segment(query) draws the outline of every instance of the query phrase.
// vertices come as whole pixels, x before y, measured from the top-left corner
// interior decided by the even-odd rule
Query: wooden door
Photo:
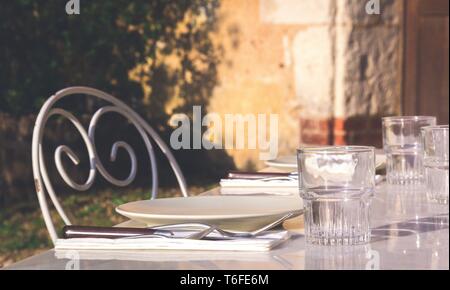
[[[437,116],[439,124],[449,124],[449,4],[450,0],[405,0],[405,39],[403,103],[403,114],[408,115],[432,115]]]

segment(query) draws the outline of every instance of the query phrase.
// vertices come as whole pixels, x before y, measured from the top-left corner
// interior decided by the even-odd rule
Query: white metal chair
[[[107,113],[117,113],[128,119],[138,131],[144,142],[149,155],[152,175],[152,199],[156,198],[158,187],[158,176],[154,150],[150,139],[152,139],[166,156],[176,177],[184,197],[188,196],[186,183],[182,172],[179,166],[167,145],[159,136],[142,118],[123,102],[104,92],[89,87],[72,87],[59,91],[48,99],[41,109],[36,121],[33,133],[32,146],[32,163],[35,187],[45,223],[53,243],[58,237],[50,213],[47,202],[46,193],[48,194],[53,205],[66,225],[71,224],[56,195],[49,177],[44,160],[42,146],[43,133],[48,119],[52,116],[59,115],[66,118],[73,124],[80,134],[87,148],[90,162],[89,176],[84,184],[80,184],[72,180],[68,175],[62,163],[62,154],[66,154],[76,165],[81,161],[67,145],[60,145],[55,151],[54,158],[57,170],[66,184],[77,191],[87,191],[93,184],[98,171],[108,181],[112,184],[121,187],[129,185],[135,178],[137,171],[137,158],[130,145],[122,141],[114,142],[110,155],[111,161],[115,161],[119,148],[126,150],[131,161],[130,173],[126,179],[120,180],[110,175],[103,165],[97,153],[95,142],[95,132],[97,123],[102,116]],[[71,112],[53,106],[61,99],[80,94],[93,96],[108,102],[110,105],[102,107],[95,112],[86,131],[79,120]]]

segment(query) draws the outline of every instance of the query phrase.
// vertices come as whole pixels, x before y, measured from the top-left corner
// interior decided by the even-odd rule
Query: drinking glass
[[[425,177],[428,196],[430,200],[443,204],[448,204],[449,194],[449,125],[443,126],[431,126],[422,128],[423,141],[424,147],[424,159]]]
[[[300,194],[304,201],[305,217],[305,234],[307,243],[322,245],[353,245],[367,243],[370,239],[369,216],[369,209],[375,186],[375,152],[373,147],[359,146],[332,146],[328,147],[315,147],[298,149],[299,186]]]
[[[389,184],[423,184],[424,180],[423,157],[423,148],[421,136],[421,127],[432,126],[436,124],[436,118],[428,116],[410,116],[408,117],[387,117],[382,119],[383,145],[387,157],[386,168],[386,179]]]

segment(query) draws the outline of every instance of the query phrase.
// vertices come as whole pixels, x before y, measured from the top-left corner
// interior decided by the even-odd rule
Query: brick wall
[[[280,115],[279,142],[279,154],[293,154],[300,144],[365,144],[381,146],[381,116],[400,113],[401,89],[403,0],[380,0],[381,14],[372,16],[365,12],[366,0],[247,0],[223,0],[217,38],[224,49],[225,57],[218,70],[220,83],[215,90],[208,110],[220,113],[276,113]],[[257,158],[257,152],[242,150],[228,150],[240,168],[251,162],[264,166]]]

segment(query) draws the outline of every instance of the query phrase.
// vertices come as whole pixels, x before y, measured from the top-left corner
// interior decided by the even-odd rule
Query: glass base
[[[426,176],[427,194],[429,201],[444,205],[448,204],[449,196],[449,176],[448,163],[444,166],[426,166],[425,169]]]
[[[420,185],[424,184],[424,178],[422,175],[412,176],[406,176],[408,177],[402,176],[398,176],[391,174],[392,175],[387,174],[386,179],[387,183],[393,185]]]
[[[421,152],[397,151],[399,152],[392,152],[387,154],[386,169],[386,179],[388,184],[395,185],[419,185],[424,183],[423,161],[423,157]]]
[[[319,245],[355,245],[368,243],[370,239],[369,210],[370,204],[370,197],[366,196],[360,198],[354,199],[329,200],[325,199],[305,200],[305,234],[307,243]]]
[[[343,237],[329,237],[311,236],[307,236],[306,239],[307,243],[317,245],[341,246],[352,245],[357,245],[366,244],[370,242],[371,237],[370,233],[368,233],[361,235],[357,236]]]

